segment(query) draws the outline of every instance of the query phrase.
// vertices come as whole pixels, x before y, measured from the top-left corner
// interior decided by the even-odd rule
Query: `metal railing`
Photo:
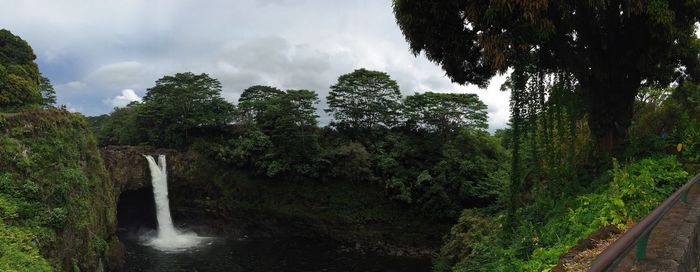
[[[621,261],[622,261],[632,248],[635,247],[635,260],[640,261],[646,257],[646,249],[649,235],[659,222],[666,214],[679,200],[684,203],[687,203],[688,192],[694,184],[700,185],[700,173],[699,173],[682,186],[643,219],[627,231],[605,250],[594,260],[589,270],[590,272],[610,271]]]

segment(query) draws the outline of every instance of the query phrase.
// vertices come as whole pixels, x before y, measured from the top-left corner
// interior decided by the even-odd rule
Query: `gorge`
[[[120,227],[120,236],[126,247],[126,271],[176,271],[192,269],[199,271],[266,271],[274,270],[295,271],[314,271],[318,269],[361,271],[424,271],[428,269],[429,260],[424,258],[389,256],[375,252],[361,252],[345,243],[324,238],[313,234],[301,236],[290,233],[269,233],[265,236],[257,235],[253,233],[232,235],[213,229],[203,230],[220,236],[215,238],[200,237],[193,233],[176,228],[171,218],[167,190],[167,169],[165,155],[160,154],[157,163],[151,155],[143,155],[148,161],[148,167],[150,171],[151,186],[145,181],[140,189],[124,191],[121,195],[118,207],[118,223]],[[111,147],[104,152],[113,155],[119,151],[130,150],[135,152],[134,147]],[[182,160],[182,155],[172,151],[160,150],[172,154],[176,161]],[[194,221],[190,221],[185,227],[203,229]],[[126,184],[125,188],[134,188],[138,186]],[[153,192],[149,197],[148,190],[150,186]],[[178,174],[178,167],[174,165],[173,169]],[[153,217],[157,218],[157,223],[153,224]],[[197,190],[190,187],[190,192]],[[153,234],[155,227],[158,234]]]

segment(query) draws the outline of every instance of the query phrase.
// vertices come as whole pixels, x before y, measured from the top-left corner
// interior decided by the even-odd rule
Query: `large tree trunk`
[[[635,97],[639,88],[639,81],[631,80],[616,80],[609,76],[609,81],[590,82],[582,86],[586,95],[587,102],[588,122],[595,145],[597,156],[619,156],[624,150],[628,141],[629,135],[628,130],[630,126],[633,115],[633,108]]]

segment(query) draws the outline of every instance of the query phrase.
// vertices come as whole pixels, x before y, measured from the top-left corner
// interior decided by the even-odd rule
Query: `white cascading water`
[[[174,250],[181,250],[196,246],[206,238],[197,236],[195,233],[183,233],[179,231],[174,227],[170,213],[167,183],[167,172],[165,155],[159,155],[157,164],[153,157],[149,155],[144,155],[148,162],[151,175],[154,196],[156,207],[158,226],[158,231],[157,236],[149,238],[147,244],[161,250],[171,251]]]

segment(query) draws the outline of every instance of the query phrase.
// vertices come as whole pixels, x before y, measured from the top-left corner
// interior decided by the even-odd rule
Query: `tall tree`
[[[397,123],[400,115],[401,97],[398,84],[393,80],[386,73],[382,72],[363,69],[357,69],[351,73],[340,76],[337,83],[331,86],[331,90],[327,99],[329,108],[325,111],[332,114],[335,120],[334,125],[354,129],[373,129],[381,126],[390,127]]]
[[[41,94],[42,98],[42,106],[47,107],[52,106],[56,104],[56,96],[54,88],[50,80],[42,74],[40,74],[39,86],[39,90]]]
[[[587,104],[588,122],[599,151],[610,152],[616,145],[625,141],[633,112],[634,99],[642,84],[663,86],[676,79],[689,76],[698,79],[700,68],[698,57],[700,44],[694,33],[700,12],[700,2],[684,0],[674,1],[661,0],[557,1],[540,0],[532,1],[504,1],[468,0],[434,1],[430,0],[393,0],[394,12],[398,23],[414,54],[424,52],[429,59],[439,64],[454,81],[461,84],[470,83],[485,86],[496,73],[503,73],[512,68],[517,71],[531,65],[546,73],[561,72],[572,73],[575,77]]]
[[[259,125],[264,133],[268,135],[274,146],[274,159],[267,165],[267,175],[272,176],[289,172],[306,176],[318,176],[315,161],[320,151],[320,147],[318,141],[317,116],[315,106],[318,102],[318,96],[315,92],[307,90],[289,90],[283,93],[275,95],[268,99],[265,108],[259,118]]]
[[[244,90],[239,99],[239,121],[246,123],[246,122],[257,121],[257,119],[265,110],[270,99],[276,96],[285,94],[284,92],[274,87],[259,85],[254,85]]]
[[[39,90],[39,72],[38,67],[34,61],[36,57],[32,49],[27,42],[14,35],[9,31],[4,29],[0,29],[0,110],[16,110],[26,107],[37,106],[41,104],[42,100],[41,94]]]
[[[476,94],[438,93],[427,92],[425,93],[419,93],[406,97],[404,101],[404,114],[407,121],[421,128],[431,131],[436,131],[445,136],[453,135],[459,127],[470,127],[476,129],[486,129],[488,126],[487,120],[486,105],[480,100]]]
[[[234,106],[221,97],[221,83],[216,79],[210,77],[206,74],[195,74],[187,72],[164,77],[157,80],[155,86],[148,89],[139,112],[139,119],[143,128],[148,130],[150,141],[173,146],[181,146],[188,143],[189,133],[196,129],[213,128],[223,127],[232,121],[233,117]]]

